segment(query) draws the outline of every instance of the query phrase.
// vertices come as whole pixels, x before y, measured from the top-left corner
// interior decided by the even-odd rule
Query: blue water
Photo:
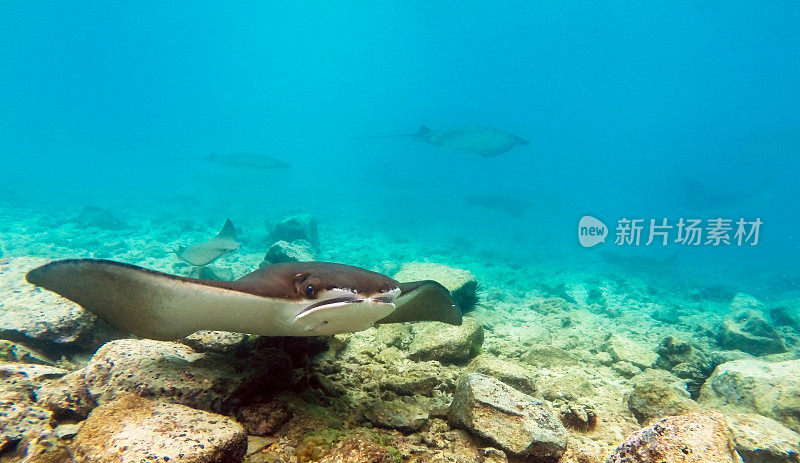
[[[677,252],[679,265],[671,273],[721,281],[769,298],[771,281],[798,284],[800,165],[800,6],[795,2],[400,2],[132,2],[124,3],[4,1],[0,7],[0,202],[46,215],[77,210],[89,203],[110,208],[119,216],[147,213],[259,224],[292,212],[312,213],[327,227],[354,234],[387,233],[413,240],[469,243],[492,259],[566,267],[598,264],[597,249],[663,260]],[[611,240],[591,250],[579,247],[576,234],[578,219],[588,213],[613,226],[618,218],[761,218],[764,222],[758,246],[643,247],[621,250]],[[415,132],[421,124],[436,129],[473,124],[495,127],[532,141],[495,158],[449,151],[408,138],[358,139],[354,137]],[[201,160],[209,153],[245,151],[283,159],[292,169],[271,171],[225,168]],[[466,205],[467,196],[506,195],[533,204],[520,216]],[[712,192],[715,200],[691,204],[698,191],[684,189],[687,178]]]

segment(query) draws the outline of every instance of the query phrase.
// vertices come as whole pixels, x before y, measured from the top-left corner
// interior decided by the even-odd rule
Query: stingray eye
[[[313,285],[308,285],[306,288],[306,293],[308,297],[312,297],[315,295],[316,291]]]

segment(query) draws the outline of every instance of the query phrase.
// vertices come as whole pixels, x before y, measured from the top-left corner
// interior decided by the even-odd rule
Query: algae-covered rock
[[[274,243],[270,246],[264,258],[259,266],[264,267],[272,264],[290,262],[304,262],[317,260],[314,249],[311,243],[303,239],[290,242],[281,240]]]
[[[700,408],[695,401],[691,400],[684,381],[677,377],[663,370],[648,369],[632,379],[633,390],[627,400],[629,408],[640,424],[645,425],[654,419],[672,415],[677,415],[692,411],[698,411]]]
[[[463,312],[471,310],[477,301],[476,291],[477,287],[477,280],[470,271],[451,267],[446,265],[434,263],[411,262],[403,264],[398,272],[394,275],[394,279],[400,282],[405,282],[421,280],[435,280],[449,290]]]
[[[729,304],[728,309],[728,313],[738,313],[743,311],[752,310],[758,311],[762,310],[764,306],[763,302],[755,297],[748,294],[739,292],[734,295]]]
[[[760,414],[778,421],[796,432],[800,432],[800,360],[795,360],[780,362],[767,362],[757,359],[737,360],[719,365],[703,386],[698,401],[705,406],[731,412]]]
[[[327,454],[318,460],[321,463],[399,463],[401,460],[397,450],[386,446],[378,442],[374,435],[366,432],[355,432],[348,435],[333,446]]]
[[[461,326],[454,326],[436,322],[419,323],[414,326],[414,339],[408,347],[408,357],[413,360],[435,360],[445,363],[455,363],[465,361],[477,355],[484,338],[484,331],[481,325],[474,319],[465,317]]]
[[[748,309],[738,313],[724,321],[720,337],[720,341],[723,346],[730,349],[737,349],[758,356],[768,354],[781,353],[787,351],[784,341],[774,328],[763,316],[760,312]]]
[[[292,242],[300,240],[305,240],[316,248],[319,248],[319,242],[317,221],[310,215],[306,214],[300,214],[287,217],[283,219],[275,225],[271,233],[270,237],[273,242],[279,241]]]
[[[397,400],[395,401],[381,401],[369,407],[365,413],[365,418],[372,423],[377,426],[389,429],[395,429],[402,432],[413,432],[418,430],[428,421],[428,412],[419,405],[415,403],[408,403]]]
[[[657,349],[659,357],[655,366],[667,370],[682,379],[686,380],[686,387],[693,399],[698,397],[702,385],[711,374],[718,363],[714,357],[703,349],[698,343],[677,338],[673,336],[668,336],[662,339]]]
[[[197,408],[214,411],[221,411],[234,399],[255,390],[268,389],[284,383],[290,371],[290,361],[285,352],[270,350],[242,359],[214,353],[199,353],[187,346],[179,343],[145,340],[124,339],[108,343],[98,350],[83,370],[87,389],[93,398],[100,404],[108,402],[126,392],[133,392],[145,396],[155,396]]]
[[[611,463],[742,463],[734,449],[725,419],[722,414],[716,411],[706,411],[665,418],[628,436],[606,462]]]
[[[627,362],[639,368],[643,369],[652,367],[658,358],[658,356],[655,352],[636,342],[616,334],[612,333],[607,337],[602,349],[609,353],[615,362]]]
[[[467,372],[474,373],[478,373],[493,377],[514,388],[524,393],[535,396],[538,394],[533,373],[523,365],[486,354],[481,354],[474,359],[467,367]]]
[[[0,339],[0,362],[25,363],[30,363],[47,365],[51,365],[54,363],[46,355],[36,350],[30,348],[20,343],[16,343],[8,340]]]
[[[737,451],[745,463],[779,463],[800,462],[800,435],[771,419],[758,414],[727,414],[725,417]]]
[[[492,442],[513,455],[545,459],[557,459],[566,451],[568,432],[547,404],[515,389],[491,377],[477,373],[470,373],[460,377],[449,412],[449,421],[454,426],[464,428],[473,433]]]
[[[167,462],[172,461],[206,463],[237,463],[243,460],[247,447],[247,436],[242,426],[229,418],[177,404],[156,401],[129,394],[96,408],[87,419],[73,440],[78,461],[97,462],[131,462],[154,461]]]

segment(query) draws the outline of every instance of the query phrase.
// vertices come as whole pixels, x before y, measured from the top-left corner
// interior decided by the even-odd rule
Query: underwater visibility
[[[797,2],[669,3],[591,2],[201,2],[64,3],[6,0],[0,7],[0,442],[0,462],[385,463],[405,462],[664,463],[800,463],[800,22]]]

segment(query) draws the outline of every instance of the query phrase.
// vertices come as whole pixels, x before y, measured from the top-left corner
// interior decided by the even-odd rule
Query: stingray
[[[229,167],[251,169],[288,169],[289,165],[279,159],[263,155],[247,153],[234,153],[222,154],[212,153],[203,159],[209,162]]]
[[[221,230],[212,240],[186,247],[180,246],[174,251],[177,256],[188,263],[199,267],[207,265],[213,262],[224,255],[239,249],[240,245],[236,239],[234,226],[228,218]]]
[[[422,125],[417,133],[409,134],[371,136],[358,138],[408,137],[414,137],[424,142],[432,145],[455,150],[473,152],[485,157],[497,156],[506,152],[519,145],[528,145],[530,141],[495,128],[476,126],[468,126],[437,130],[432,130]]]
[[[481,195],[469,195],[466,201],[469,206],[487,209],[503,213],[513,217],[520,217],[533,206],[533,203],[517,196],[497,194],[485,194]]]
[[[437,282],[429,280],[400,283],[384,275],[357,267],[329,262],[295,262],[269,265],[230,282],[189,278],[163,273],[124,263],[95,259],[70,259],[51,262],[30,271],[26,276],[28,282],[59,294],[121,329],[141,337],[162,340],[172,340],[184,337],[198,330],[220,330],[270,336],[321,336],[365,330],[375,324],[420,321],[439,321],[457,325],[461,323],[461,312],[449,291]]]

